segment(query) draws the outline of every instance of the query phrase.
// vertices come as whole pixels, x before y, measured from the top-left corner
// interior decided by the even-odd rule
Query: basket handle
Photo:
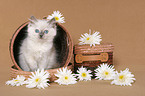
[[[77,54],[75,57],[76,64],[77,63],[81,63],[85,61],[94,61],[101,60],[99,61],[104,62],[108,61],[109,55],[108,57],[108,53],[102,53],[99,55],[87,55]]]

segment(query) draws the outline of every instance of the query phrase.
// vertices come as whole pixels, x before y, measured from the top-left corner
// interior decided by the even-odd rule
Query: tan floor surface
[[[145,96],[145,0],[0,0],[0,62],[1,60],[0,66],[0,95],[3,96]],[[132,73],[134,73],[136,80],[132,87],[126,86],[124,87],[112,85],[111,86],[110,81],[102,81],[94,80],[86,82],[79,82],[75,85],[63,86],[59,86],[58,84],[52,83],[51,86],[43,90],[35,89],[29,89],[24,87],[26,86],[16,87],[6,86],[5,83],[10,77],[10,69],[12,62],[9,53],[9,42],[12,36],[15,31],[22,23],[26,22],[32,14],[38,18],[42,18],[47,15],[52,13],[55,10],[59,10],[63,13],[66,20],[66,24],[62,24],[70,33],[72,37],[74,44],[77,44],[79,38],[82,33],[88,32],[89,29],[95,30],[101,32],[103,38],[103,42],[111,42],[115,45],[114,56],[114,65],[117,70],[123,70],[128,67]]]

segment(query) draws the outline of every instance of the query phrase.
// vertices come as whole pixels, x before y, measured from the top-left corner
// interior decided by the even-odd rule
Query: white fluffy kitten
[[[27,33],[28,31],[28,36],[24,39],[20,48],[19,63],[20,67],[25,71],[34,71],[38,69],[45,69],[54,68],[58,67],[58,65],[56,61],[56,51],[53,44],[53,40],[56,35],[56,25],[55,20],[54,18],[49,21],[45,20],[42,20],[36,19],[33,15],[30,19],[30,23],[28,24],[28,28]]]

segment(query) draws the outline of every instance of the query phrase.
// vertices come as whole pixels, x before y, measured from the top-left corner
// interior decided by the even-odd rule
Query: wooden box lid
[[[99,45],[91,46],[87,44],[85,45],[78,45],[78,44],[74,46],[74,54],[95,54],[105,52],[113,52],[114,48],[115,47],[111,44],[113,43],[102,43]]]

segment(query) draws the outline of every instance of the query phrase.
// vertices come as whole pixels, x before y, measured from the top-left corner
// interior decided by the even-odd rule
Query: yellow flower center
[[[82,77],[86,77],[86,73],[82,73]]]
[[[122,80],[124,77],[123,75],[120,75],[119,78],[120,79]]]
[[[16,82],[20,80],[14,80]]]
[[[89,37],[85,40],[90,40],[90,37]]]
[[[68,76],[65,76],[64,79],[67,80],[68,78]]]
[[[39,82],[40,80],[40,78],[35,79],[36,82]]]
[[[105,71],[105,75],[108,75],[110,73],[106,72]]]
[[[57,17],[55,17],[55,20],[58,21],[60,19]]]

